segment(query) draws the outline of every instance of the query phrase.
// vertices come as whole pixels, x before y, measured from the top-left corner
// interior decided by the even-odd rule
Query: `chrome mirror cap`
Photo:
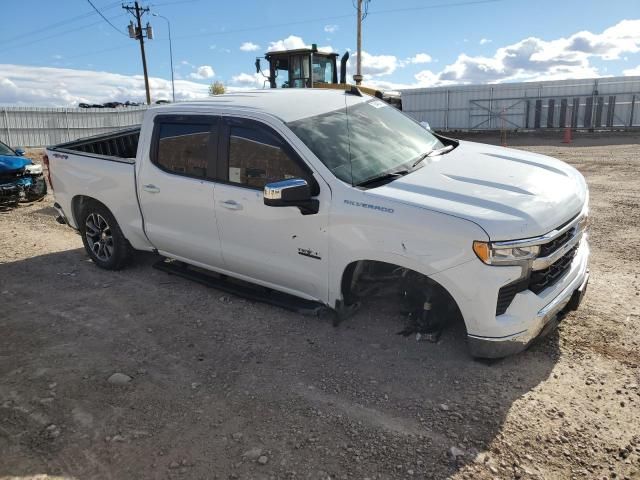
[[[296,188],[303,187],[308,187],[307,181],[303,179],[299,179],[289,179],[276,182],[269,183],[264,186],[264,198],[267,200],[283,200],[283,191]]]

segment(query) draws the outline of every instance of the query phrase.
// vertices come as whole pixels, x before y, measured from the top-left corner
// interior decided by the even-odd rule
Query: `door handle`
[[[222,201],[220,202],[223,207],[232,210],[242,210],[242,205],[238,203],[234,200],[225,200],[227,201]]]
[[[160,189],[154,185],[152,184],[147,184],[143,186],[144,191],[151,193],[159,193],[160,191]]]

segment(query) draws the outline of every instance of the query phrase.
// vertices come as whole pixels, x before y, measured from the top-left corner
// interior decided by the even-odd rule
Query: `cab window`
[[[269,128],[257,122],[243,119],[229,120],[228,165],[228,182],[254,188],[261,189],[268,183],[291,178],[304,178],[308,180],[312,175],[301,165],[301,161],[278,135]]]
[[[182,118],[165,118],[156,122],[156,134],[154,158],[154,163],[160,168],[170,173],[199,178],[215,178],[215,152],[217,139],[216,119],[200,118],[196,119]]]

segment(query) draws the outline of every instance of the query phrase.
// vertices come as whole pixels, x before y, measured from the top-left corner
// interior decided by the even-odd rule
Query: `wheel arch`
[[[118,220],[111,210],[102,202],[93,197],[88,196],[84,195],[77,195],[72,198],[71,203],[71,208],[74,221],[79,230],[82,228],[81,217],[83,211],[88,205],[95,204],[99,205],[105,208],[113,217],[118,223]]]
[[[449,290],[443,285],[426,274],[417,270],[404,262],[395,262],[367,259],[361,259],[353,261],[346,265],[342,272],[339,285],[340,289],[340,299],[336,300],[336,309],[343,305],[347,305],[355,301],[352,291],[354,284],[354,278],[357,283],[357,276],[359,271],[363,271],[367,265],[375,264],[382,265],[388,269],[402,269],[421,278],[441,294],[437,297],[451,306],[463,320],[466,327],[466,321],[458,303]]]

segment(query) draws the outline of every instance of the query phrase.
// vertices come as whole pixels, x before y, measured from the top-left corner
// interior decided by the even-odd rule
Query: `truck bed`
[[[115,161],[119,161],[129,163],[135,163],[135,161],[140,133],[140,126],[136,126],[106,134],[84,138],[50,147],[49,150],[56,151],[65,151],[76,154],[80,152],[96,156]]]
[[[77,212],[74,208],[74,199],[84,197],[90,198],[107,206],[116,219],[122,231],[135,249],[149,250],[150,246],[143,232],[142,217],[139,207],[136,188],[136,157],[141,127],[131,127],[106,134],[85,138],[47,148],[46,153],[49,160],[49,170],[52,187],[58,204],[65,213],[69,224],[78,229],[80,219],[76,218]]]

